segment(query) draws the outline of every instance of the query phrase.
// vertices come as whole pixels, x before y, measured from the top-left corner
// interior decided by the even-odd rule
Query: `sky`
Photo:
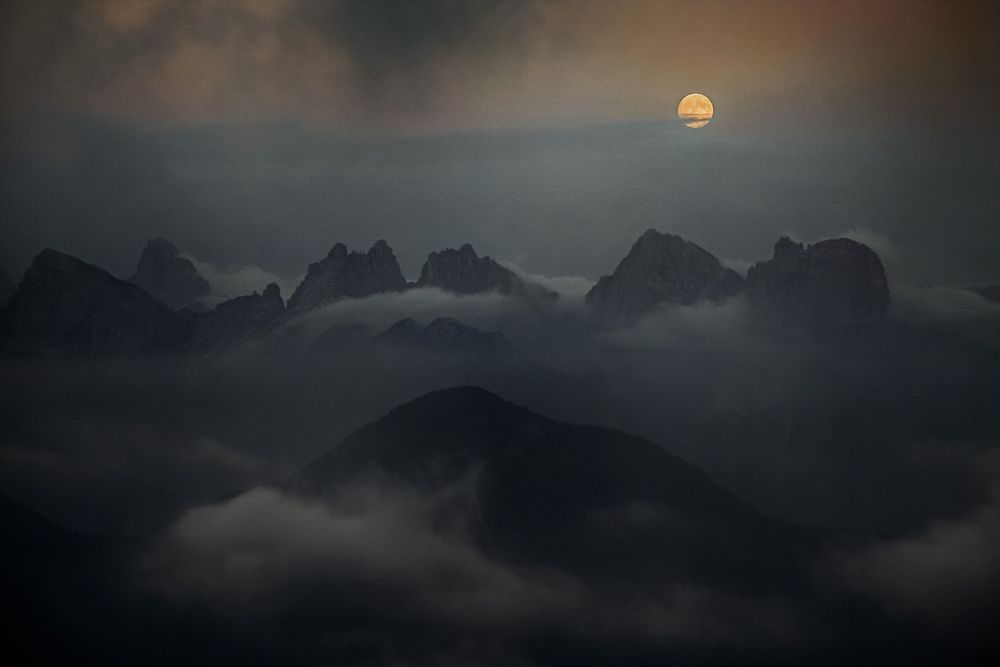
[[[781,234],[807,242],[847,234],[877,249],[894,284],[965,286],[1000,282],[1000,196],[998,192],[1000,133],[989,119],[1000,116],[1000,55],[993,31],[999,11],[989,3],[957,2],[370,2],[295,0],[92,0],[80,2],[14,0],[0,10],[0,266],[17,278],[40,249],[53,246],[128,277],[146,240],[164,236],[199,260],[224,269],[251,267],[293,283],[338,240],[360,250],[383,237],[395,250],[407,277],[414,279],[427,252],[470,242],[482,252],[536,274],[596,278],[609,272],[646,228],[681,234],[740,270],[768,256]],[[705,129],[689,130],[676,119],[676,102],[693,90],[712,98],[717,115]]]
[[[856,662],[858,656],[963,660],[997,644],[989,619],[1000,616],[1000,306],[959,287],[1000,283],[1000,40],[1000,2],[904,1],[381,0],[4,0],[0,2],[0,267],[17,279],[44,247],[59,249],[128,279],[148,239],[169,238],[212,284],[209,306],[277,280],[286,299],[306,271],[339,241],[358,251],[386,238],[412,281],[429,252],[468,243],[561,295],[554,303],[494,293],[460,295],[429,287],[333,301],[307,313],[265,321],[238,354],[79,358],[54,352],[20,356],[20,339],[0,344],[0,516],[15,516],[5,494],[69,530],[116,537],[52,556],[51,542],[14,539],[0,551],[0,569],[20,568],[0,585],[44,648],[70,651],[76,646],[173,661],[295,663],[297,656],[380,660],[387,664],[522,664],[566,651],[566,663],[627,663],[630,654],[776,663]],[[664,480],[677,505],[646,502],[641,491],[655,467],[624,468],[617,438],[608,479],[635,473],[636,487],[608,493],[553,455],[526,448],[498,466],[458,449],[469,475],[432,493],[386,477],[329,480],[329,498],[312,498],[295,487],[304,467],[394,409],[431,390],[479,386],[545,417],[625,431],[661,446],[767,516],[820,529],[791,553],[767,554],[776,524],[702,521],[688,475]],[[682,235],[741,272],[769,256],[781,235],[807,242],[847,235],[877,250],[889,276],[893,302],[885,321],[856,337],[804,331],[745,296],[684,306],[662,303],[629,327],[604,329],[583,297],[648,228]],[[523,459],[525,479],[553,503],[528,507],[517,492],[495,510],[531,533],[536,513],[583,535],[581,551],[534,566],[482,528],[496,484]],[[477,398],[440,441],[479,445],[481,426],[536,428],[507,412],[479,411]],[[394,343],[378,335],[406,317],[424,325],[441,316],[457,319],[449,345]],[[437,403],[425,432],[400,420],[392,438],[429,448],[429,479],[439,477]],[[691,91],[709,95],[716,115],[703,129],[685,128],[676,106]],[[84,329],[123,343],[142,327],[117,310],[109,320],[90,312]],[[20,300],[29,319],[47,310],[49,290]],[[192,336],[219,314],[176,316]],[[567,426],[565,438],[589,448],[591,427]],[[88,297],[82,292],[53,307],[70,318]],[[587,512],[556,516],[572,495]]]

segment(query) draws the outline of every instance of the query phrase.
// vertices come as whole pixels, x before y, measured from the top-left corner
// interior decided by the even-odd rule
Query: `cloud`
[[[351,487],[333,504],[290,496],[273,489],[257,488],[225,503],[192,510],[171,528],[146,565],[150,579],[168,595],[200,599],[232,611],[248,605],[259,605],[271,611],[294,602],[294,596],[310,586],[341,593],[330,597],[331,607],[386,606],[386,615],[401,614],[415,619],[429,613],[442,620],[484,623],[523,621],[546,613],[538,608],[567,595],[572,586],[564,581],[559,592],[537,582],[530,584],[513,572],[480,556],[460,534],[448,535],[431,530],[436,503],[443,501],[402,488],[381,487],[373,483]]]
[[[637,350],[674,350],[695,348],[720,351],[744,347],[753,342],[753,333],[749,328],[749,307],[744,297],[735,297],[720,303],[705,301],[688,306],[661,305],[644,316],[632,326],[616,330],[603,335],[602,339],[619,348]]]
[[[892,242],[887,234],[879,232],[863,227],[854,227],[840,233],[838,236],[854,240],[867,246],[877,253],[884,264],[892,265],[900,263],[900,253],[896,245]]]
[[[745,277],[748,271],[756,262],[742,259],[731,259],[720,259],[720,262],[724,267],[732,269],[742,276]]]
[[[434,495],[371,480],[357,481],[328,500],[296,497],[272,488],[256,488],[234,499],[189,511],[150,549],[142,565],[143,579],[159,594],[182,603],[199,602],[225,616],[254,617],[267,624],[277,623],[288,613],[301,620],[306,613],[326,637],[337,635],[339,618],[367,619],[371,631],[389,633],[401,623],[430,643],[487,633],[496,640],[513,644],[538,636],[560,637],[585,646],[637,642],[639,646],[663,646],[678,641],[706,646],[789,646],[799,642],[799,623],[790,599],[758,597],[699,586],[683,580],[647,581],[641,591],[628,584],[584,579],[556,569],[507,562],[488,557],[474,543],[476,517],[474,492],[467,479]],[[461,519],[442,528],[441,510],[448,505],[465,508]]]
[[[211,293],[200,301],[207,307],[212,308],[224,301],[256,292],[261,293],[268,284],[277,283],[282,297],[287,301],[302,278],[290,281],[278,275],[252,265],[247,265],[234,269],[220,269],[211,263],[200,260],[187,252],[181,254],[191,261],[197,270],[211,285]]]
[[[502,260],[501,264],[515,273],[527,282],[537,284],[557,293],[566,305],[570,304],[574,307],[582,306],[583,299],[596,282],[585,277],[575,276],[548,276],[540,274],[533,274],[526,271],[514,262]]]
[[[922,532],[862,548],[839,552],[833,560],[850,587],[873,598],[896,616],[913,619],[937,631],[964,634],[974,636],[985,631],[1000,609],[1000,474],[1000,460],[994,452],[980,457],[981,468],[992,472],[993,480],[988,501],[963,517],[932,520]]]
[[[861,95],[843,94],[843,89],[866,91],[862,114],[907,97],[884,85],[884,77],[946,97],[955,86],[985,80],[993,73],[983,61],[963,55],[991,45],[985,13],[939,6],[906,7],[908,21],[897,20],[894,3],[837,7],[762,3],[727,11],[697,9],[683,3],[631,2],[613,6],[599,3],[400,1],[223,0],[195,3],[172,0],[93,0],[86,2],[13,1],[5,16],[3,98],[21,108],[32,104],[80,109],[141,122],[167,123],[292,117],[351,127],[431,129],[458,123],[486,126],[570,118],[588,120],[643,116],[660,118],[684,91],[697,87],[718,92],[719,113],[742,102],[741,112],[772,117],[775,81],[799,92],[792,112],[805,117],[802,105],[827,106],[830,90],[849,100]],[[755,100],[743,99],[747,89],[761,91]],[[883,62],[883,70],[872,74],[869,62]]]
[[[452,317],[467,325],[490,331],[503,330],[517,332],[521,324],[529,326],[535,315],[539,315],[537,308],[523,299],[494,292],[471,295],[460,295],[433,288],[415,288],[396,293],[387,293],[356,299],[342,299],[311,311],[296,319],[290,324],[307,342],[314,340],[330,327],[362,324],[373,333],[380,333],[399,320],[408,317],[425,324],[438,317]]]
[[[1000,304],[993,303],[968,290],[945,287],[916,287],[900,286],[893,288],[890,315],[893,319],[913,325],[962,335],[1000,349]]]

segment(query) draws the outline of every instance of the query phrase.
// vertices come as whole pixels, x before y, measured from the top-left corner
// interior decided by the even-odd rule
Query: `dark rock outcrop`
[[[129,278],[129,282],[139,286],[155,298],[174,309],[189,308],[196,309],[200,298],[207,296],[211,289],[209,284],[198,272],[190,260],[181,257],[177,248],[167,240],[155,239],[148,242],[142,253],[135,273]]]
[[[288,313],[301,313],[342,298],[360,298],[386,292],[400,291],[406,288],[407,284],[392,250],[384,240],[379,240],[365,253],[353,251],[349,252],[344,244],[338,243],[331,249],[326,258],[309,266],[306,276],[288,301]]]
[[[755,264],[748,273],[748,297],[755,307],[802,323],[816,332],[836,333],[867,329],[883,318],[890,301],[890,294],[883,266],[878,255],[864,244],[845,238],[826,240],[807,246],[793,242],[785,236],[775,244],[773,259]]]
[[[586,302],[597,310],[602,320],[610,324],[627,324],[633,322],[659,304],[690,305],[702,299],[719,301],[742,292],[745,282],[736,272],[723,266],[714,256],[697,245],[678,236],[666,234],[650,229],[637,240],[611,276],[603,276],[586,296]]]
[[[16,290],[16,286],[6,272],[0,270],[0,308],[4,308]]]
[[[247,342],[264,335],[285,311],[285,305],[277,285],[272,283],[265,288],[262,294],[255,293],[225,301],[209,312],[199,315],[195,321],[195,329],[188,347],[192,350],[201,353],[224,354],[235,352]]]
[[[491,292],[522,297],[537,297],[545,299],[557,298],[556,294],[539,286],[527,284],[512,271],[504,267],[488,256],[479,257],[470,244],[464,244],[458,250],[450,248],[430,253],[422,269],[416,287],[435,287],[457,294],[475,294]]]
[[[498,332],[488,332],[465,325],[453,318],[443,317],[435,319],[424,327],[409,317],[401,320],[375,338],[376,342],[384,345],[408,347],[431,351],[451,351],[496,353],[511,350],[511,345],[504,335]]]
[[[4,327],[8,335],[26,349],[50,348],[91,356],[111,356],[178,351],[186,344],[192,329],[190,316],[174,312],[132,283],[120,280],[98,267],[57,251],[46,249],[36,256],[4,313]]]
[[[996,303],[1000,303],[1000,285],[989,285],[985,286],[977,286],[969,287],[968,290],[989,301]]]

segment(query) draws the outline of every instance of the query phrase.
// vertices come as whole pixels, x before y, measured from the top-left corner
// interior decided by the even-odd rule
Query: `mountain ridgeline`
[[[361,298],[388,292],[398,292],[404,290],[407,284],[392,250],[384,240],[378,240],[366,254],[354,251],[349,252],[343,243],[337,243],[324,259],[309,266],[305,277],[288,301],[288,308],[291,313],[301,313],[343,298]]]
[[[2,313],[3,349],[17,353],[49,349],[90,356],[115,356],[156,353],[230,354],[313,311],[337,302],[430,287],[458,295],[496,293],[543,307],[558,300],[558,294],[515,273],[489,257],[479,256],[470,244],[430,253],[415,283],[408,283],[390,246],[380,239],[366,252],[351,251],[338,242],[323,259],[309,266],[305,277],[285,304],[275,284],[267,285],[261,292],[228,300],[205,312],[200,301],[212,287],[170,242],[156,238],[145,247],[136,272],[128,283],[76,258],[48,249],[38,254]],[[866,332],[881,322],[890,301],[888,284],[879,256],[865,245],[848,239],[833,239],[806,246],[781,238],[771,259],[755,264],[745,279],[701,247],[678,236],[649,229],[635,243],[611,275],[602,277],[584,298],[593,321],[602,327],[629,327],[655,309],[667,306],[690,306],[701,302],[720,303],[744,293],[758,315],[783,323],[794,323],[821,335]]]
[[[590,574],[596,569],[611,577],[628,576],[637,568],[671,572],[682,571],[716,584],[730,581],[735,570],[754,570],[753,582],[782,588],[798,575],[793,567],[801,550],[813,542],[815,534],[768,517],[719,486],[698,469],[651,442],[616,430],[556,422],[477,387],[466,386],[434,391],[397,408],[352,434],[288,481],[288,490],[308,496],[335,497],[355,483],[388,482],[426,494],[445,494],[452,512],[456,506],[451,492],[462,487],[470,496],[457,507],[470,509],[477,546],[501,558]],[[615,524],[618,541],[595,539],[596,517],[622,512],[623,518],[638,507],[659,530],[643,524],[630,533],[626,522]],[[781,562],[780,569],[765,564]]]
[[[182,257],[178,249],[170,241],[160,238],[149,241],[142,253],[135,273],[129,278],[130,282],[140,287],[152,296],[166,305],[174,309],[198,307],[200,299],[208,295],[211,290],[210,284],[198,271],[189,259]]]
[[[555,299],[558,295],[538,285],[532,285],[522,280],[512,271],[504,267],[488,256],[479,257],[470,244],[464,244],[457,250],[451,248],[431,253],[422,268],[416,287],[436,287],[446,291],[458,294],[473,294],[491,292],[527,298],[538,297],[545,299]]]
[[[587,303],[593,306],[603,320],[612,325],[631,324],[660,304],[691,305],[701,300],[722,301],[743,291],[745,281],[736,272],[723,266],[717,258],[697,245],[678,236],[666,234],[650,229],[638,239],[612,275],[602,277],[586,296]]]
[[[844,238],[823,241],[806,247],[783,237],[775,244],[773,259],[758,263],[748,271],[748,294],[752,302],[775,313],[792,317],[819,331],[833,331],[871,327],[884,316],[890,300],[889,288],[881,261],[876,253],[863,244]]]

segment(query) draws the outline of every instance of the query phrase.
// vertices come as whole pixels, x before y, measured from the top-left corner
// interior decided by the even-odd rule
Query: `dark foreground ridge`
[[[346,484],[387,475],[392,481],[434,493],[471,478],[482,547],[507,557],[589,572],[592,567],[625,576],[631,568],[675,568],[712,580],[727,580],[739,568],[745,581],[782,587],[793,577],[787,568],[798,549],[809,542],[810,533],[763,515],[711,481],[704,473],[649,441],[612,429],[559,423],[504,400],[486,390],[469,386],[434,391],[400,407],[348,437],[294,478],[291,487],[309,494],[335,494]],[[630,547],[595,539],[591,523],[596,512],[622,512],[635,505],[646,507],[652,516],[680,515],[693,523],[717,526],[706,534],[682,528],[679,533],[619,535]],[[771,571],[768,562],[783,562],[780,570]]]
[[[0,495],[0,521],[6,542],[0,561],[6,572],[0,602],[15,664],[387,664],[590,665],[897,664],[939,664],[944,656],[972,665],[975,647],[938,646],[889,621],[878,610],[827,584],[815,569],[829,536],[767,517],[711,481],[704,473],[649,441],[616,430],[555,422],[475,386],[458,386],[425,394],[359,429],[278,488],[250,490],[201,507],[174,528],[144,539],[91,537],[67,531]],[[211,584],[191,597],[188,576],[207,577]]]

